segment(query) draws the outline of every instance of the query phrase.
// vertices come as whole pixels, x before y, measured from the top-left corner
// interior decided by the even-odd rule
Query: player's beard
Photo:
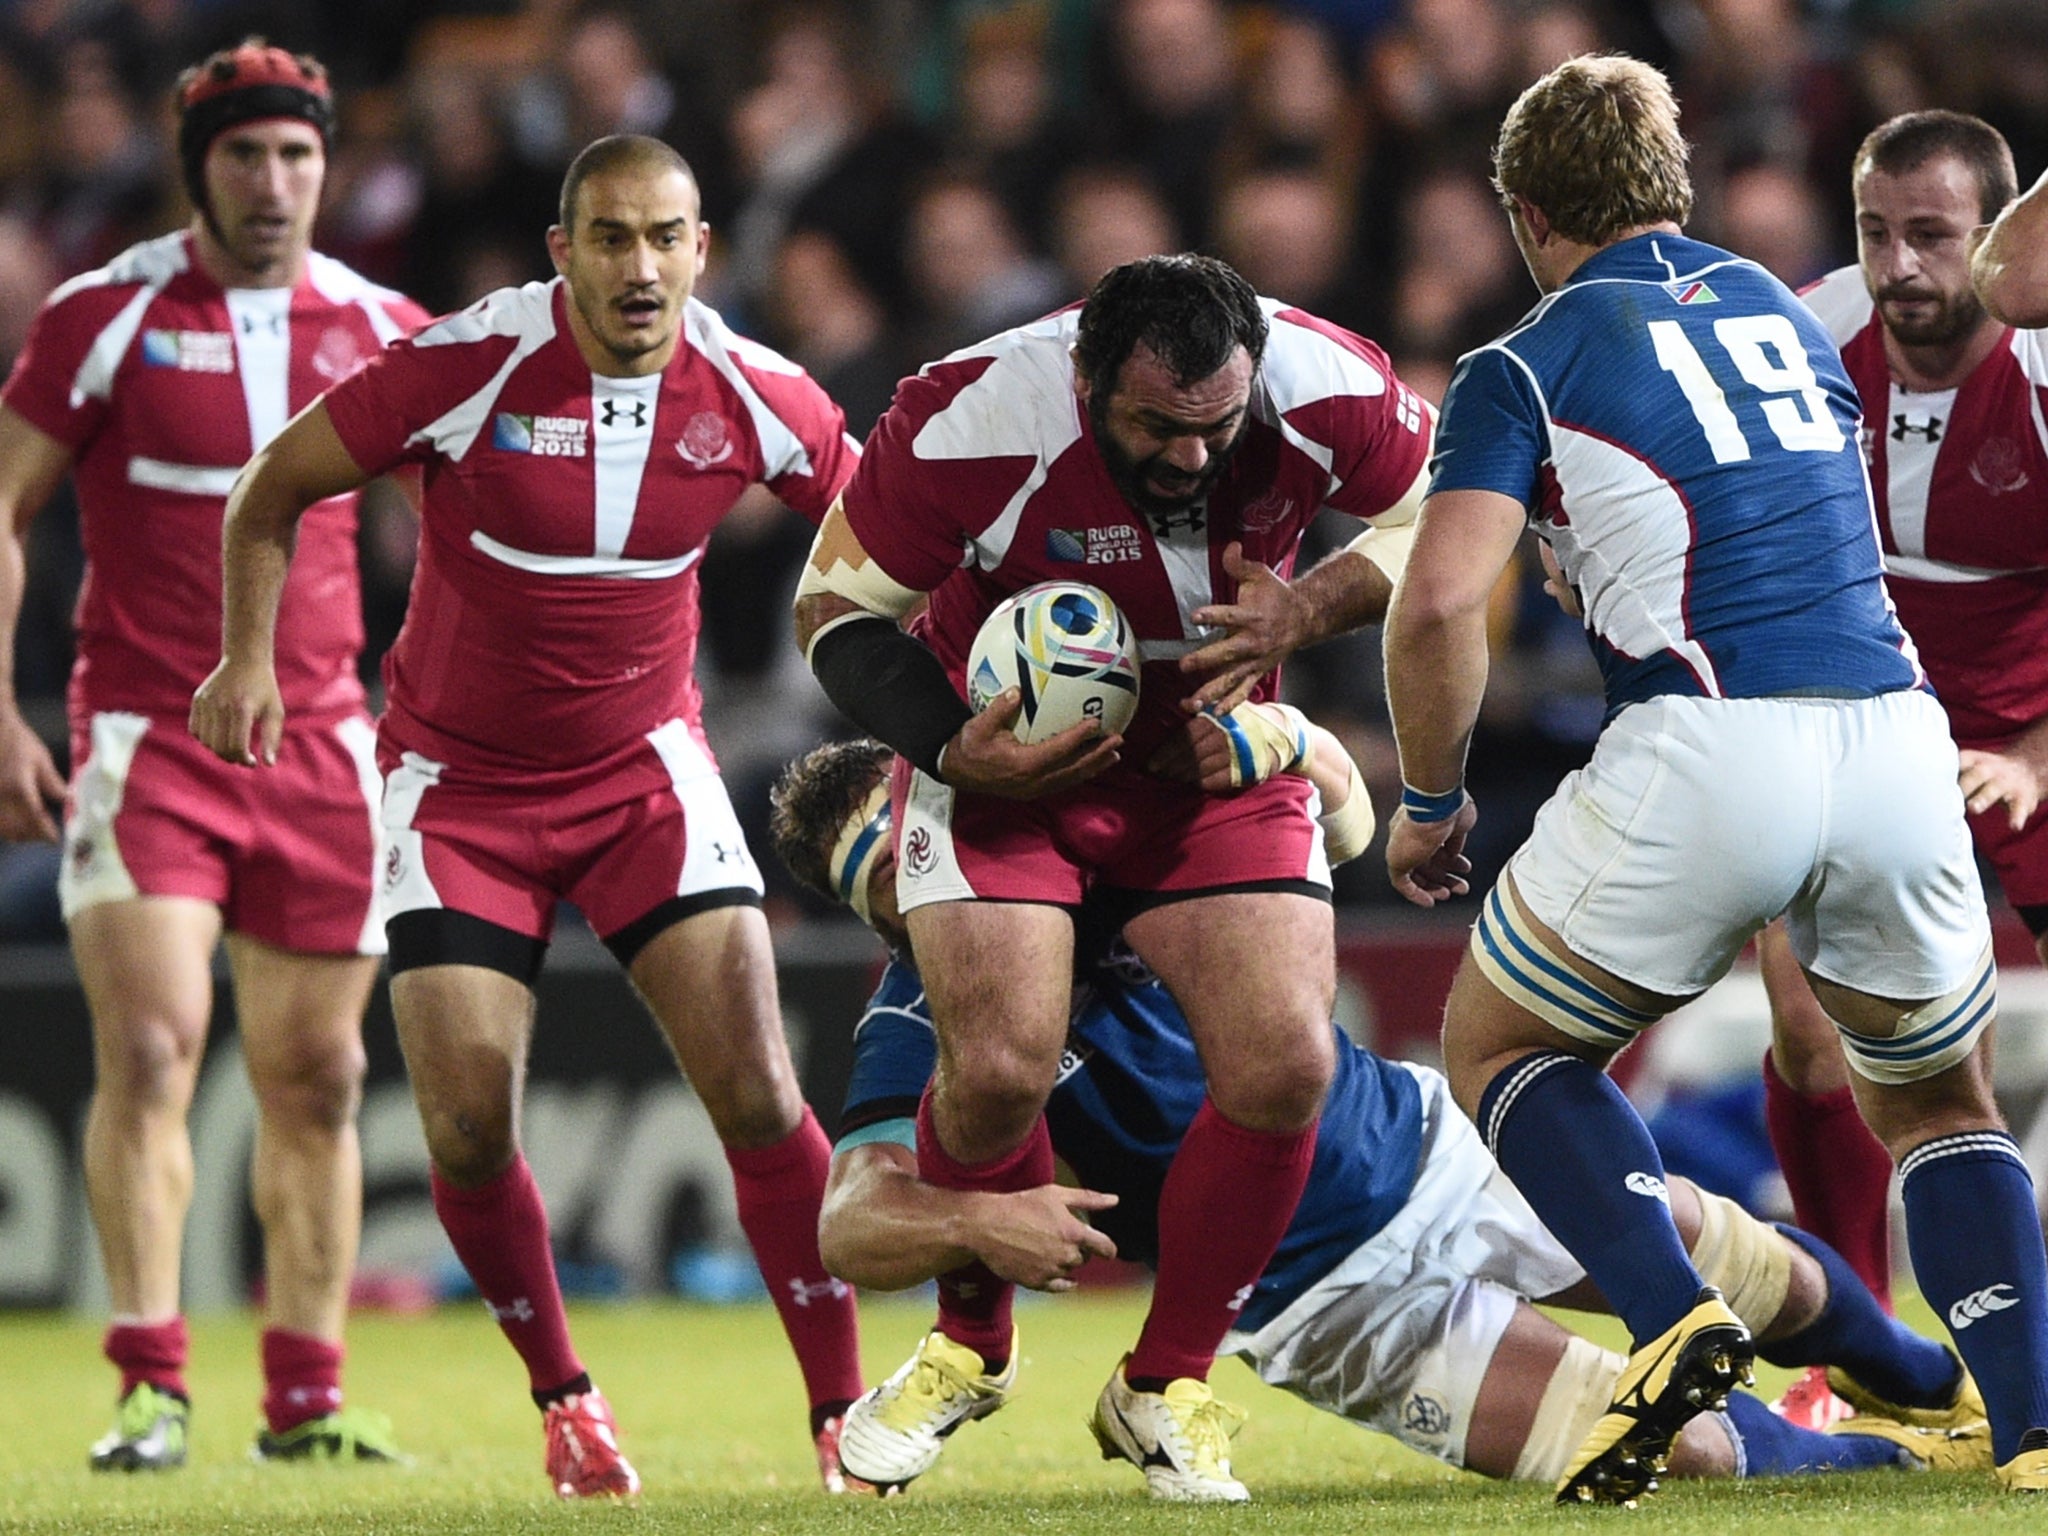
[[[1939,347],[1953,345],[1966,339],[1985,318],[1985,313],[1973,290],[1966,286],[1958,291],[1924,291],[1895,288],[1882,290],[1876,300],[1888,331],[1900,344],[1919,347]],[[1903,319],[1886,307],[1899,299],[1934,304],[1934,310],[1923,318]]]
[[[1156,454],[1141,460],[1127,453],[1113,435],[1108,419],[1107,393],[1095,391],[1088,397],[1087,408],[1097,447],[1111,481],[1134,510],[1149,518],[1171,518],[1203,502],[1227,469],[1245,434],[1243,423],[1229,445],[1212,451],[1202,470],[1189,477]],[[1169,495],[1161,495],[1149,485],[1147,477],[1160,472],[1182,488]]]

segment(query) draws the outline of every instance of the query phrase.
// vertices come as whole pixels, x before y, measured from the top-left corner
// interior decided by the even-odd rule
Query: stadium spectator
[[[696,569],[707,535],[752,482],[820,518],[858,457],[838,410],[808,378],[691,299],[709,244],[687,163],[660,141],[624,135],[597,141],[570,164],[548,245],[561,276],[553,283],[503,291],[384,354],[309,407],[251,464],[226,513],[223,659],[192,701],[192,730],[226,761],[269,766],[284,714],[269,656],[295,531],[305,506],[404,462],[427,464],[422,555],[406,625],[387,663],[388,705],[379,729],[393,1005],[432,1161],[433,1202],[457,1254],[524,1363],[545,1423],[549,1481],[562,1497],[635,1494],[639,1478],[619,1451],[609,1409],[570,1343],[542,1199],[518,1145],[518,1112],[536,979],[562,899],[577,903],[644,996],[726,1148],[743,1225],[803,1368],[821,1475],[836,1490],[838,1417],[860,1388],[853,1296],[817,1259],[816,1219],[830,1149],[799,1092],[781,1026],[760,881],[698,722]]]
[[[1718,243],[1758,263],[1791,288],[1800,289],[1825,274],[1833,264],[1829,224],[1812,183],[1792,165],[1775,161],[1761,161],[1731,169],[1722,184],[1719,193]]]
[[[987,186],[969,175],[939,172],[917,188],[910,203],[905,252],[910,291],[916,298],[908,329],[913,357],[939,357],[985,336],[1043,315],[1068,299],[1062,272],[1055,264],[1033,255],[1013,225],[1002,201]]]
[[[2048,327],[2048,173],[2044,173],[2027,194],[2003,211],[1983,237],[1972,241],[1970,263],[1973,286],[1980,300],[1994,317],[2013,326]]]
[[[1299,1209],[1224,1343],[1264,1379],[1355,1423],[1388,1433],[1418,1451],[1490,1476],[1550,1480],[1606,1403],[1624,1362],[1536,1312],[1529,1297],[1602,1310],[1580,1287],[1584,1272],[1534,1219],[1429,1067],[1390,1064],[1340,1036],[1337,1075],[1318,1130],[1316,1157]],[[1202,1097],[1202,1072],[1184,1014],[1125,947],[1079,957],[1083,985],[1066,1036],[1072,1062],[1048,1104],[1055,1149],[1080,1184],[974,1198],[917,1179],[912,1109],[936,1062],[930,1014],[895,902],[898,857],[888,834],[888,750],[870,740],[823,746],[789,766],[774,790],[773,841],[785,864],[820,895],[849,904],[890,947],[889,966],[854,1036],[854,1062],[821,1223],[821,1246],[835,1272],[866,1288],[902,1289],[971,1256],[1027,1286],[1069,1290],[1078,1267],[1096,1255],[1145,1260],[1157,1249],[1157,1195],[1166,1162]],[[1727,1414],[1695,1420],[1672,1453],[1677,1476],[1756,1476],[1886,1465],[1988,1466],[1989,1439],[1975,1391],[1954,1389],[1963,1369],[1951,1352],[1890,1320],[1833,1252],[1803,1233],[1768,1231],[1732,1202],[1675,1179],[1672,1192],[1688,1249],[1729,1291],[1777,1364],[1828,1354],[1867,1408],[1853,1435],[1825,1436],[1781,1424],[1756,1397],[1731,1395]],[[1336,739],[1283,706],[1247,704],[1308,748],[1293,765],[1317,787],[1333,863],[1363,851],[1373,824],[1358,772]],[[1913,1396],[1915,1376],[1939,1384],[1916,1406],[1884,1403],[1875,1384]],[[1238,1417],[1220,1405],[1201,1430],[1226,1438]]]
[[[307,521],[292,613],[277,646],[295,725],[273,745],[277,769],[259,785],[222,768],[177,727],[213,652],[220,512],[235,471],[321,389],[425,316],[415,305],[309,248],[333,119],[330,86],[319,62],[251,39],[186,71],[177,90],[179,164],[196,213],[187,229],[139,244],[55,294],[39,313],[0,404],[0,610],[0,635],[12,635],[22,602],[22,544],[30,521],[68,470],[76,481],[89,574],[80,610],[60,898],[93,1023],[95,1083],[85,1134],[85,1177],[114,1309],[104,1351],[121,1374],[118,1421],[91,1453],[96,1470],[179,1466],[188,1449],[187,1328],[178,1303],[181,1247],[193,1176],[187,1123],[212,1009],[212,956],[225,931],[243,1053],[259,1109],[252,1178],[265,1249],[264,1418],[254,1445],[259,1458],[392,1459],[389,1426],[341,1402],[342,1329],[361,1218],[356,1113],[364,1067],[360,1023],[383,945],[372,916],[376,862],[371,731],[355,669],[360,633],[353,497],[325,502]],[[9,695],[0,704],[0,837],[50,840],[62,781]]]
[[[1171,211],[1143,173],[1131,167],[1104,164],[1079,167],[1063,179],[1053,198],[1052,252],[1066,273],[1066,296],[1070,302],[1086,294],[1111,268],[1145,257],[1166,254],[1183,246]]]
[[[1218,190],[1213,221],[1216,251],[1261,292],[1355,330],[1362,323],[1354,296],[1359,287],[1350,265],[1351,211],[1329,178],[1313,170],[1278,166],[1252,169],[1224,183]]]
[[[1972,289],[1967,241],[2014,199],[2018,181],[2008,145],[1990,124],[1962,113],[1931,111],[1903,115],[1875,128],[1857,152],[1852,177],[1860,262],[1824,277],[1803,295],[1839,347],[1869,427],[1864,440],[1891,596],[1961,749],[1961,782],[1974,844],[2044,955],[2048,957],[2048,818],[2035,814],[2048,789],[2048,579],[2038,564],[2048,505],[2048,431],[2038,422],[2038,380],[2048,372],[2048,332],[2012,329],[1983,310]],[[1889,1158],[1851,1114],[1848,1069],[1825,1014],[1802,981],[1782,932],[1766,934],[1763,974],[1772,1003],[1773,1045],[1765,1071],[1767,1119],[1798,1217],[1837,1245],[1884,1296],[1889,1291]],[[1807,1384],[1810,1414],[1831,1411],[1819,1385]]]
[[[796,638],[836,706],[903,754],[896,782],[909,918],[946,1062],[919,1115],[920,1174],[948,1187],[996,1192],[1046,1183],[1052,1158],[1041,1111],[1060,1059],[1074,940],[1071,910],[1087,885],[1131,903],[1130,942],[1190,1005],[1211,1087],[1162,1195],[1161,1263],[1145,1330],[1097,1404],[1099,1431],[1141,1466],[1212,1400],[1205,1379],[1241,1287],[1256,1279],[1298,1198],[1332,1061],[1327,1033],[1334,961],[1327,867],[1300,780],[1276,780],[1225,799],[1144,771],[1169,764],[1173,743],[1216,729],[1193,710],[1271,691],[1270,671],[1293,648],[1379,617],[1426,458],[1429,414],[1369,342],[1257,294],[1221,261],[1181,256],[1145,259],[1109,272],[1080,309],[997,336],[907,380],[818,538],[798,591]],[[1087,722],[1031,747],[1015,739],[1016,690],[975,718],[962,700],[963,658],[996,601],[1039,580],[1092,577],[1119,603],[1149,661],[1137,715],[1124,735],[1097,738]],[[913,1364],[850,1411],[842,1447],[848,1470],[874,1483],[906,1483],[932,1464],[946,1430],[1010,1386],[1017,1363],[1009,1287],[977,1265],[941,1278],[938,1327]],[[1325,507],[1385,524],[1289,585],[1301,532]],[[1244,1499],[1217,1445],[1149,1482],[1172,1498]],[[928,593],[916,637],[896,622]]]
[[[1627,57],[1571,60],[1524,91],[1502,124],[1494,164],[1518,244],[1545,300],[1521,328],[1465,359],[1445,403],[1430,495],[1387,629],[1388,686],[1405,784],[1386,855],[1395,887],[1424,907],[1465,890],[1459,847],[1478,813],[1462,788],[1465,749],[1485,686],[1484,616],[1493,585],[1533,515],[1601,652],[1611,713],[1588,768],[1566,779],[1486,900],[1447,1007],[1443,1048],[1451,1082],[1505,1171],[1614,1305],[1636,1344],[1609,1408],[1568,1463],[1557,1497],[1623,1503],[1652,1490],[1661,1456],[1683,1424],[1748,1374],[1754,1339],[1694,1267],[1672,1222],[1657,1151],[1635,1110],[1602,1070],[1616,1049],[1722,975],[1761,924],[1785,911],[1793,948],[1858,1069],[1858,1104],[1901,1167],[1916,1276],[1984,1391],[2002,1486],[2048,1488],[2048,1270],[2030,1177],[1990,1095],[1992,947],[1945,723],[1886,600],[1852,385],[1820,323],[1763,270],[1680,233],[1693,204],[1676,104],[1662,75]]]
[[[1236,83],[1232,15],[1220,0],[1114,0],[1101,8],[1106,60],[1100,79],[1091,135],[1097,142],[1120,145],[1123,157],[1140,166],[1172,210],[1177,224],[1194,238],[1205,238],[1215,169],[1232,121]]]

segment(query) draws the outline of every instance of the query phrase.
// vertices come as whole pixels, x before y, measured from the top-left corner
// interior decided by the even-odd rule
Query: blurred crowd
[[[1109,266],[1151,252],[1200,247],[1230,259],[1259,289],[1374,337],[1421,394],[1439,400],[1456,357],[1514,321],[1535,298],[1488,183],[1488,150],[1504,109],[1525,84],[1563,57],[1614,48],[1654,61],[1673,77],[1696,149],[1697,235],[1753,257],[1796,286],[1853,259],[1848,165],[1861,135],[1890,114],[1935,105],[1980,113],[2011,140],[2024,186],[2048,161],[2048,7],[2035,0],[770,0],[0,0],[0,365],[10,361],[50,287],[185,219],[168,129],[170,84],[180,66],[252,32],[319,55],[333,70],[342,110],[317,246],[442,312],[499,286],[550,276],[542,239],[568,159],[591,138],[626,130],[665,137],[693,162],[713,231],[712,264],[698,296],[811,370],[864,435],[903,374],[960,345],[1078,298]],[[780,762],[838,726],[789,643],[786,601],[810,528],[767,500],[746,505],[719,531],[704,570],[707,724],[744,817],[765,816],[765,786]],[[1560,774],[1581,761],[1599,721],[1598,682],[1579,630],[1547,601],[1535,563],[1498,601],[1498,666],[1471,778],[1486,815],[1474,852],[1486,878]],[[81,563],[74,519],[57,504],[32,529],[30,589],[17,646],[17,688],[59,745],[69,603]],[[1287,695],[1352,740],[1385,806],[1391,799],[1376,633],[1291,663]],[[402,502],[384,496],[367,509],[362,545],[373,668],[403,609],[414,534]],[[1339,878],[1345,900],[1386,898],[1385,878],[1370,855]]]

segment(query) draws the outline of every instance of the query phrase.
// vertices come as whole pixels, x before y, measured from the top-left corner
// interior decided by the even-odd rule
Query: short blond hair
[[[1510,206],[1517,195],[1537,206],[1565,239],[1599,247],[1628,230],[1669,221],[1682,225],[1691,215],[1693,195],[1687,164],[1690,148],[1678,128],[1679,109],[1665,77],[1652,66],[1624,55],[1587,55],[1565,61],[1526,89],[1507,112],[1494,150],[1495,188]]]

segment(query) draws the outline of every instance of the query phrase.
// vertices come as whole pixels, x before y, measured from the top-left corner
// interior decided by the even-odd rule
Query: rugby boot
[[[1796,1427],[1821,1432],[1855,1416],[1857,1409],[1832,1389],[1826,1366],[1814,1365],[1806,1368],[1769,1407],[1774,1413]]]
[[[861,1479],[846,1474],[840,1458],[839,1445],[844,1416],[842,1412],[823,1419],[813,1438],[816,1457],[822,1485],[827,1493],[834,1495],[852,1493],[856,1494],[877,1492],[873,1486]]]
[[[395,1443],[391,1422],[387,1416],[348,1407],[307,1421],[281,1433],[274,1433],[266,1426],[260,1427],[250,1453],[256,1461],[273,1462],[301,1460],[401,1463],[407,1460]]]
[[[1997,1467],[1996,1474],[2001,1489],[2006,1492],[2031,1494],[2048,1493],[2048,1428],[2032,1427],[2021,1436],[2017,1452],[2013,1459]]]
[[[1633,1506],[1637,1499],[1656,1491],[1672,1441],[1685,1423],[1702,1411],[1722,1409],[1733,1386],[1753,1381],[1754,1346],[1747,1330],[1714,1287],[1703,1287],[1689,1312],[1661,1335],[1633,1351],[1617,1382],[1612,1402],[1573,1457],[1555,1490],[1558,1503],[1587,1502]]]
[[[570,1395],[550,1404],[545,1410],[546,1472],[555,1492],[563,1499],[606,1496],[628,1500],[640,1493],[640,1477],[620,1451],[612,1412],[599,1391],[594,1387],[584,1393]]]
[[[935,1464],[947,1438],[963,1425],[992,1414],[1002,1407],[1016,1378],[1018,1337],[1013,1329],[1010,1356],[1002,1372],[990,1373],[981,1355],[936,1331],[930,1332],[911,1359],[880,1385],[868,1391],[849,1408],[840,1427],[839,1452],[842,1470],[885,1496],[896,1493]]]
[[[90,1465],[94,1471],[169,1470],[186,1462],[190,1407],[189,1400],[146,1382],[139,1382],[119,1401],[115,1426],[90,1449]]]
[[[1931,1427],[1901,1423],[1860,1411],[1855,1418],[1839,1423],[1827,1432],[1836,1436],[1866,1436],[1884,1439],[1899,1447],[1913,1465],[1922,1470],[1949,1472],[1979,1472],[1992,1469],[1993,1459],[1990,1429],[1987,1420],[1963,1427]]]
[[[1859,1382],[1841,1367],[1828,1367],[1827,1376],[1829,1387],[1859,1414],[1868,1414],[1903,1424],[1938,1429],[1962,1429],[1987,1420],[1987,1408],[1973,1378],[1958,1358],[1956,1365],[1958,1374],[1947,1402],[1939,1405],[1908,1405],[1889,1402]]]
[[[1228,1443],[1247,1417],[1242,1410],[1217,1400],[1207,1383],[1190,1378],[1174,1379],[1160,1392],[1138,1391],[1127,1384],[1127,1354],[1106,1383],[1089,1424],[1105,1460],[1126,1459],[1143,1471],[1152,1497],[1175,1502],[1237,1503],[1249,1500],[1247,1487],[1232,1476]]]

